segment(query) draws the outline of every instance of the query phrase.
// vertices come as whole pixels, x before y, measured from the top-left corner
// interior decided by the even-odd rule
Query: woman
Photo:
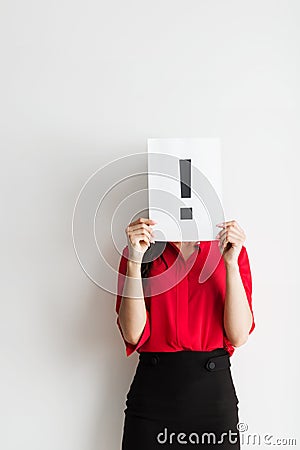
[[[245,233],[235,220],[217,224],[221,229],[214,241],[182,242],[155,242],[153,227],[157,223],[150,219],[140,218],[126,227],[128,245],[124,248],[119,267],[118,288],[116,307],[118,326],[125,343],[127,357],[135,351],[139,352],[139,362],[127,396],[122,444],[122,450],[149,450],[165,448],[178,449],[199,447],[203,449],[213,448],[238,450],[240,446],[238,428],[238,401],[230,370],[230,358],[236,347],[243,345],[255,326],[252,308],[252,280],[247,252],[244,246]],[[207,276],[200,282],[204,272]]]

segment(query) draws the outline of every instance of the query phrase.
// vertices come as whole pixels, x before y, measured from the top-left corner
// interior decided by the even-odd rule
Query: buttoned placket
[[[188,326],[188,279],[185,275],[186,265],[184,260],[180,260],[180,264],[179,265],[180,269],[178,274],[181,281],[177,284],[177,324],[178,336],[177,343],[184,348],[188,346],[188,342],[186,342],[189,336],[187,336]]]
[[[197,257],[196,250],[191,254],[187,260],[185,260],[180,250],[178,248],[178,258],[176,261],[176,277],[181,281],[176,284],[176,333],[177,345],[181,346],[188,349],[190,347],[189,324],[189,287],[188,272],[190,268],[192,262],[194,262],[191,257]]]

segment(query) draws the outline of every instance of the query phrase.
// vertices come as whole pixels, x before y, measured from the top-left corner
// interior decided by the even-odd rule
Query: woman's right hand
[[[135,221],[130,223],[125,230],[127,237],[129,252],[129,259],[135,262],[141,263],[145,252],[149,248],[150,244],[155,242],[154,239],[153,230],[151,226],[157,223],[153,219],[140,218]]]

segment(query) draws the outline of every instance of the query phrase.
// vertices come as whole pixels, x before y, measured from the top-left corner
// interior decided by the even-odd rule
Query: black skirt
[[[237,426],[239,421],[238,414],[238,400],[232,378],[230,367],[230,357],[227,351],[221,348],[210,351],[145,352],[139,353],[139,360],[134,377],[127,394],[122,443],[122,450],[185,449],[199,448],[203,449],[240,450],[240,438]]]

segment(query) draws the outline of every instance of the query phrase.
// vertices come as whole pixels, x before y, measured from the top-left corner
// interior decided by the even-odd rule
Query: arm
[[[224,228],[216,237],[220,240],[219,244],[221,252],[223,256],[226,270],[226,291],[224,309],[224,326],[227,337],[234,347],[242,346],[247,340],[249,335],[253,330],[255,326],[254,317],[252,309],[252,280],[251,273],[247,251],[243,244],[245,240],[246,236],[243,230],[235,220],[216,225]]]
[[[157,223],[150,219],[139,218],[139,219],[131,223],[126,227],[126,231],[128,242],[128,258],[122,258],[120,266],[121,272],[126,275],[119,282],[120,293],[117,302],[118,324],[125,340],[131,348],[127,351],[131,351],[136,344],[141,345],[150,333],[149,318],[149,314],[146,309],[141,273],[141,266],[144,253],[149,247],[151,242],[154,242],[153,235],[153,230],[150,225]]]
[[[147,317],[142,284],[141,273],[141,264],[133,261],[128,260],[127,265],[127,269],[122,298],[119,313],[119,322],[122,329],[123,335],[126,341],[134,345],[139,341],[145,326]]]
[[[226,270],[226,292],[224,310],[224,325],[227,336],[233,346],[237,347],[242,345],[247,341],[253,318],[241,276],[238,263],[225,264]]]

